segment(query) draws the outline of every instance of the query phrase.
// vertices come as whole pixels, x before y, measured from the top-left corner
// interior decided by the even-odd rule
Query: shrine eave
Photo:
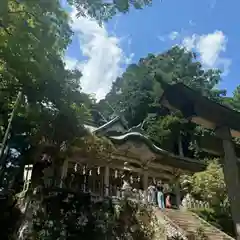
[[[230,128],[233,137],[240,137],[240,113],[227,107],[220,104],[211,100],[181,83],[176,84],[167,86],[161,98],[160,102],[166,107],[170,109],[180,110],[185,118],[189,119],[197,124],[201,125],[206,128],[215,130],[217,127],[226,126]]]
[[[125,128],[127,129],[127,127],[120,116],[118,116],[116,117],[103,125],[93,131],[95,132],[93,133],[97,133],[101,131],[105,130],[109,128],[118,121],[120,121]]]
[[[151,151],[156,154],[156,159],[153,163],[161,163],[162,165],[166,165],[170,166],[174,168],[178,168],[189,172],[197,172],[202,171],[206,169],[206,164],[197,160],[184,157],[175,155],[163,149],[158,147],[152,143],[152,141],[140,133],[136,132],[132,132],[119,136],[112,136],[108,138],[114,143],[117,144],[122,144],[127,141],[129,140],[136,141],[140,141],[146,144]]]
[[[90,133],[94,133],[98,128],[88,124],[84,124],[84,128],[88,130]]]

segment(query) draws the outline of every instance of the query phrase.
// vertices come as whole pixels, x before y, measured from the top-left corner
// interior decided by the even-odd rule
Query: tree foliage
[[[110,1],[96,0],[92,1],[88,0],[68,0],[69,4],[75,6],[77,10],[79,15],[85,16],[87,14],[93,17],[101,22],[102,21],[107,20],[111,18],[118,13],[127,13],[130,9],[131,8],[142,9],[145,5],[149,5],[153,1],[149,0],[132,0],[134,1],[126,0],[116,0]]]
[[[89,133],[80,138],[76,138],[75,141],[72,142],[71,146],[68,151],[68,156],[75,155],[86,157],[90,159],[98,159],[106,161],[106,162],[111,160],[112,154],[115,150],[114,146],[110,140],[103,136],[97,136],[94,134]]]
[[[50,141],[58,141],[59,143],[70,138],[70,135],[75,134],[80,122],[87,110],[81,105],[86,102],[86,97],[79,92],[79,77],[82,75],[77,71],[66,71],[63,59],[63,55],[66,48],[70,42],[70,38],[72,33],[68,24],[68,18],[66,13],[62,9],[58,1],[25,1],[5,0],[1,2],[1,15],[0,19],[2,26],[0,29],[0,40],[1,62],[0,68],[1,88],[1,116],[2,126],[5,128],[10,113],[18,91],[22,91],[23,97],[13,124],[12,135],[19,135],[24,134],[33,137],[36,143],[44,138]],[[68,131],[63,131],[63,124]]]
[[[12,123],[7,144],[9,152],[4,158],[9,158],[11,149],[15,149],[19,155],[20,165],[29,162],[33,162],[42,158],[43,153],[48,154],[52,160],[61,158],[61,153],[62,146],[68,147],[73,142],[75,138],[83,136],[86,132],[83,126],[84,120],[91,118],[89,108],[92,103],[92,99],[87,95],[81,92],[80,81],[81,73],[77,70],[70,71],[65,68],[64,57],[65,51],[68,45],[71,41],[72,32],[68,22],[69,19],[67,14],[60,4],[58,0],[48,1],[27,0],[23,1],[11,0],[3,0],[0,4],[0,103],[0,138],[6,132],[9,116],[13,109],[18,91],[22,92],[22,97]]]
[[[234,235],[234,229],[232,220],[230,212],[230,207],[227,194],[223,171],[222,167],[217,158],[213,160],[209,161],[207,168],[205,171],[197,173],[191,176],[182,176],[181,182],[184,189],[187,185],[188,190],[194,198],[208,203],[210,208],[196,209],[192,209],[194,211],[206,220],[230,235]]]
[[[238,111],[240,111],[240,85],[238,86],[237,86],[233,93],[233,96],[231,97],[226,97],[224,100],[225,104],[234,109]]]
[[[187,146],[182,146],[186,149],[185,153],[189,155],[189,145],[194,135],[193,133],[198,133],[195,125],[186,121],[183,117],[180,112],[167,110],[158,104],[160,97],[163,92],[163,83],[173,84],[181,82],[204,95],[216,101],[221,101],[223,96],[225,96],[226,91],[217,89],[216,86],[221,80],[220,71],[211,69],[207,70],[203,69],[200,62],[197,61],[197,57],[194,53],[190,52],[183,48],[176,46],[165,52],[157,55],[150,54],[145,58],[140,59],[139,63],[130,65],[121,77],[114,82],[111,90],[104,100],[100,101],[98,108],[107,117],[111,111],[106,102],[111,103],[112,107],[118,112],[124,111],[124,116],[128,122],[129,126],[134,126],[145,120],[144,128],[152,140],[166,149],[178,153],[176,146],[180,135]]]
[[[141,240],[151,240],[158,229],[154,228],[157,224],[156,220],[153,216],[152,211],[145,206],[125,200],[115,203],[110,199],[103,201],[95,202],[91,201],[90,195],[79,193],[77,194],[63,191],[61,192],[54,192],[48,191],[43,194],[41,198],[36,197],[29,211],[31,211],[31,218],[25,220],[28,222],[27,226],[22,225],[22,231],[19,231],[19,239],[29,239],[33,237],[36,239],[92,239],[108,239],[112,240],[121,239],[133,240],[137,238]]]
[[[225,207],[228,205],[228,201],[226,189],[226,183],[225,185],[223,170],[217,159],[215,159],[210,161],[205,171],[197,173],[196,173],[188,178],[188,182],[190,185],[190,189],[189,189],[193,196],[194,196],[199,199],[210,203],[211,206],[220,206]],[[184,183],[186,180],[186,176],[184,176],[182,180]]]

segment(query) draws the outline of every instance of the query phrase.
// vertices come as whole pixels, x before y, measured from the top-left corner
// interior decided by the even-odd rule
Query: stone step
[[[166,210],[162,210],[163,214],[169,218],[172,222],[178,226],[183,230],[189,234],[194,233],[200,228],[202,229],[204,233],[208,238],[210,240],[232,240],[234,239],[225,234],[213,226],[209,224],[208,224],[203,220],[192,213],[190,212],[178,210],[168,209],[164,209]]]

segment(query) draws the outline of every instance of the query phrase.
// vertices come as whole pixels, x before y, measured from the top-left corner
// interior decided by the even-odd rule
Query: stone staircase
[[[206,238],[204,239],[213,240],[234,240],[233,238],[229,236],[210,224],[205,221],[195,214],[189,211],[178,210],[170,209],[166,209],[161,211],[158,209],[156,213],[159,217],[161,215],[165,220],[167,222],[171,225],[175,227],[177,226],[180,232],[184,235],[185,235],[186,239],[195,239],[194,234],[195,236],[197,232],[201,232]]]

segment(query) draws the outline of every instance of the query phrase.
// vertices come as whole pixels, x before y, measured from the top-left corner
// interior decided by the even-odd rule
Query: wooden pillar
[[[231,209],[232,216],[235,227],[236,235],[236,240],[240,240],[240,172],[238,160],[235,152],[234,145],[232,141],[232,137],[230,131],[228,127],[221,127],[216,130],[217,135],[222,139],[223,146],[224,150],[224,165],[223,163],[224,176],[227,188]]]
[[[92,181],[93,181],[92,185],[93,183],[92,188],[92,192],[95,193],[96,193],[96,185],[97,171],[96,167],[94,166],[92,169]]]
[[[143,183],[144,197],[144,203],[146,203],[147,205],[148,201],[148,169],[145,168],[143,171]]]
[[[99,167],[98,170],[99,176],[98,174],[99,178],[99,193],[101,197],[103,197],[105,193],[104,190],[105,190],[104,185],[105,172],[105,168],[103,167]]]
[[[177,179],[175,185],[175,190],[176,198],[176,202],[177,208],[180,208],[181,204],[181,199],[180,184],[179,179]]]
[[[104,195],[105,197],[109,196],[109,177],[110,169],[108,165],[106,167],[105,165],[104,178]]]
[[[91,192],[92,194],[93,190],[93,175],[92,166],[90,166],[89,169],[88,173],[89,172],[88,188],[89,192]]]
[[[102,192],[102,184],[101,180],[102,182],[101,173],[101,169],[100,167],[96,167],[96,171],[95,174],[96,172],[95,179],[95,193],[101,196]]]
[[[85,171],[84,178],[85,192],[89,192],[89,178],[90,170],[88,165],[85,165]]]
[[[60,183],[60,188],[64,187],[63,186],[63,182],[67,175],[68,169],[68,159],[65,159],[62,166],[61,176]]]
[[[33,164],[29,164],[31,165],[25,165],[24,169],[24,173],[23,180],[24,180],[23,191],[27,191],[29,188],[30,183],[32,178]]]
[[[179,155],[183,157],[184,156],[182,142],[182,137],[180,133],[178,140],[178,147]]]
[[[84,194],[86,191],[86,171],[87,173],[86,169],[87,171],[85,163],[82,167],[82,179],[83,185],[82,186],[84,187],[82,187]]]

